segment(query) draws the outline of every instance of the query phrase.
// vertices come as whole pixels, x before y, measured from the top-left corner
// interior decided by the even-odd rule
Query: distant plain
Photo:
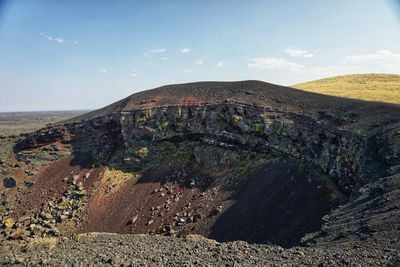
[[[36,111],[34,112],[6,112],[0,113],[0,136],[11,136],[18,135],[24,133],[28,133],[39,129],[47,125],[68,119],[79,115],[88,111]]]

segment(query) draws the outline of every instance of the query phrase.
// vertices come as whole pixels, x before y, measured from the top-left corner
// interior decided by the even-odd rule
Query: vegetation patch
[[[101,184],[111,191],[112,190],[117,190],[128,180],[136,177],[138,175],[137,174],[129,172],[125,172],[121,170],[113,169],[106,168],[103,175],[101,182]]]
[[[177,161],[179,161],[183,164],[188,161],[194,158],[193,152],[196,146],[197,146],[201,143],[198,141],[184,141],[173,143],[168,141],[164,141],[152,147],[152,152],[151,156],[148,161],[140,172],[144,172],[145,170],[152,169],[167,165]]]
[[[140,158],[144,158],[148,155],[149,151],[150,150],[146,147],[140,147],[142,148],[137,148],[139,149],[135,150],[135,154],[139,156]]]
[[[235,113],[232,117],[232,122],[234,125],[238,125],[242,120],[242,117],[236,114]]]
[[[244,150],[238,150],[237,153],[238,155],[237,164],[234,165],[233,169],[233,173],[237,174],[239,176],[246,176],[252,171],[256,169],[260,166],[267,162],[267,161],[272,159],[273,158],[269,155],[264,153],[259,153],[254,151]]]

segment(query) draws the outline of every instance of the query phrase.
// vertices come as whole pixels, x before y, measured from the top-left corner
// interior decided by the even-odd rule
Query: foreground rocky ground
[[[158,236],[135,235],[101,234],[93,233],[91,234],[84,234],[68,238],[55,238],[39,239],[30,244],[20,244],[5,243],[0,251],[0,264],[7,266],[22,266],[26,265],[33,266],[49,265],[54,266],[399,266],[400,262],[399,244],[394,243],[390,244],[381,243],[380,239],[372,239],[367,242],[353,242],[344,244],[336,243],[328,246],[304,247],[296,247],[289,249],[284,249],[280,246],[251,244],[241,241],[222,243],[191,234],[184,239]]]

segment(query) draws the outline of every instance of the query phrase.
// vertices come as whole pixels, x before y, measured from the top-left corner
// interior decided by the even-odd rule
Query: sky
[[[338,0],[332,1],[310,0],[289,0],[285,1],[265,0],[149,0],[145,1],[125,0],[0,0],[0,112],[15,111],[97,109],[137,92],[167,84],[200,81],[211,81],[260,80],[278,84],[287,85],[330,76],[355,73],[391,73],[400,74],[400,0]]]

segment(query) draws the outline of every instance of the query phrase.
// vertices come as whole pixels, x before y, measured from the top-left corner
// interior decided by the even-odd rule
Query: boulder
[[[6,188],[14,188],[16,185],[16,180],[12,177],[7,177],[9,178],[4,178],[3,181],[3,186]]]

